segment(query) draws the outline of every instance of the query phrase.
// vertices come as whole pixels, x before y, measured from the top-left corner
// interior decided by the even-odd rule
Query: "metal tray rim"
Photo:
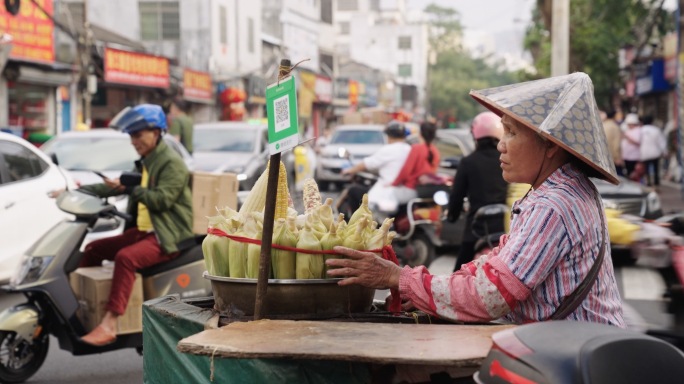
[[[336,285],[343,278],[331,278],[327,279],[268,279],[268,284],[293,285],[308,285],[325,284],[329,285],[333,284]],[[257,284],[258,279],[244,278],[235,278],[218,276],[209,274],[208,271],[204,271],[203,276],[204,278],[212,281],[247,284]]]

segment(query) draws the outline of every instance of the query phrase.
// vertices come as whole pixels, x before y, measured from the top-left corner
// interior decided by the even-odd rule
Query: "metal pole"
[[[267,292],[268,282],[271,266],[271,255],[275,210],[281,153],[280,152],[270,156],[270,160],[268,172],[266,199],[264,211],[264,217],[258,279],[257,284],[256,297],[254,313],[254,320],[259,320],[263,318],[263,303]],[[291,62],[287,59],[281,59],[280,68],[278,78],[280,80],[288,76],[291,70]]]
[[[551,76],[557,76],[569,74],[569,0],[553,0],[552,11],[552,46],[551,69]]]
[[[83,0],[83,21],[84,33],[83,50],[81,53],[81,82],[83,101],[83,118],[85,123],[89,126],[91,125],[91,113],[92,95],[89,90],[88,83],[88,76],[90,75],[91,65],[91,50],[93,37],[89,22],[88,21],[88,11],[87,0]]]

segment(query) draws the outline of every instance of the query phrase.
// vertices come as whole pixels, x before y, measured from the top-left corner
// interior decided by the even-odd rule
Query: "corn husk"
[[[391,231],[387,234],[385,242],[384,246],[391,245],[391,244],[394,238],[398,235],[396,231]]]
[[[288,216],[287,221],[287,225],[291,233],[292,232],[298,239],[299,230],[296,225],[296,220],[297,218],[292,216]]]
[[[328,232],[328,228],[325,227],[321,221],[316,210],[306,214],[306,224],[310,225],[313,232],[319,240]]]
[[[207,272],[212,275],[228,277],[228,251],[229,239],[225,237],[208,234],[202,242],[202,248]],[[227,233],[231,232],[229,224],[223,216],[219,215],[208,217],[209,227],[219,229]]]
[[[346,234],[346,230],[348,225],[346,221],[342,218],[344,218],[344,214],[341,213],[340,215],[342,219],[337,221],[337,233],[341,235],[339,236],[343,236]]]
[[[390,228],[395,218],[386,218],[380,228],[374,231],[372,236],[368,240],[366,244],[366,249],[371,250],[378,249],[382,249],[385,245]]]
[[[316,208],[316,211],[318,214],[319,219],[322,223],[325,228],[329,228],[334,221],[334,215],[332,206],[333,202],[333,198],[327,198],[323,204]]]
[[[271,262],[273,277],[276,279],[296,279],[296,251],[291,251],[281,250],[273,248],[271,252],[272,258]],[[298,237],[292,233],[288,224],[285,219],[278,219],[274,226],[273,244],[292,247],[297,247]]]
[[[312,254],[297,252],[296,255],[296,279],[319,279],[324,278],[325,267],[323,254]],[[308,221],[300,232],[297,244],[297,248],[306,250],[317,251],[322,251],[320,240],[315,236]]]
[[[257,279],[259,275],[259,268],[261,249],[261,245],[249,243],[247,247],[247,260],[246,277],[248,278]],[[257,232],[252,235],[251,238],[262,240],[262,227],[257,221]]]
[[[231,278],[245,278],[247,275],[247,267],[248,243],[239,242],[232,239],[229,244],[229,270]],[[235,236],[244,237],[252,237],[256,235],[256,222],[251,216],[247,216],[244,225],[234,233]]]
[[[348,225],[351,226],[358,222],[362,218],[366,217],[367,218],[372,218],[372,213],[369,207],[368,202],[368,194],[364,194],[362,198],[362,202],[361,204],[352,215],[349,220]]]
[[[368,224],[368,220],[365,218],[361,218],[356,224],[354,233],[350,236],[346,236],[343,241],[343,246],[357,250],[361,250],[365,249],[365,243],[363,237],[363,233],[365,229]],[[349,233],[349,226],[347,229],[347,233]]]
[[[321,246],[322,250],[326,251],[333,250],[334,246],[343,245],[343,240],[337,232],[337,227],[336,223],[331,223],[329,232],[325,234],[321,240]],[[324,260],[332,259],[341,258],[341,256],[333,254],[324,254]],[[325,265],[326,271],[332,268]],[[325,276],[327,277],[327,272]]]

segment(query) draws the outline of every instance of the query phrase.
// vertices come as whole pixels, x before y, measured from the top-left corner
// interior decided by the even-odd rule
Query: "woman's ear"
[[[561,149],[561,147],[555,143],[549,140],[546,140],[545,143],[546,147],[546,151],[545,153],[547,158],[553,158]]]

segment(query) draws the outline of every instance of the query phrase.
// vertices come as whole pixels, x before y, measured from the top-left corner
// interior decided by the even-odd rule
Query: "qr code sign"
[[[274,100],[275,130],[277,133],[290,127],[289,101],[288,94]]]

